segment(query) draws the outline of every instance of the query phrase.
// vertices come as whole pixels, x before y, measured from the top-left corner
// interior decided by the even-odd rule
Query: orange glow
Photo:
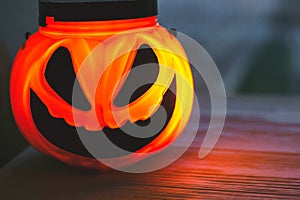
[[[135,123],[139,120],[149,119],[158,109],[164,95],[175,78],[176,82],[176,97],[175,108],[172,116],[166,127],[157,138],[138,151],[138,153],[149,153],[166,148],[171,143],[181,134],[187,124],[192,111],[193,99],[193,79],[188,60],[178,40],[165,29],[158,25],[156,17],[151,17],[138,19],[90,22],[55,22],[53,18],[47,17],[47,27],[41,27],[38,32],[32,35],[26,43],[24,49],[20,49],[15,60],[11,77],[11,100],[13,112],[17,123],[25,138],[37,149],[70,165],[91,168],[101,168],[100,163],[95,159],[85,157],[68,152],[50,143],[39,131],[34,123],[30,106],[30,89],[34,91],[47,108],[52,117],[64,119],[67,124],[74,127],[83,127],[90,131],[98,131],[106,127],[113,129],[119,128],[127,122]],[[71,54],[74,70],[80,85],[91,106],[89,112],[74,108],[59,96],[51,87],[44,76],[49,59],[59,47],[66,47]],[[168,68],[160,67],[156,83],[145,93],[126,108],[113,105],[114,100],[121,89],[127,76],[131,69],[136,56],[137,50],[143,44],[149,45],[155,53],[161,66],[168,66]],[[111,39],[105,45],[105,57],[101,63],[90,62],[91,69],[85,74],[78,74],[82,64],[94,48],[118,33],[122,36]],[[107,62],[115,58],[105,70],[95,89],[91,86],[93,81],[97,81],[99,77],[91,78],[94,70],[102,68],[107,58]],[[124,51],[128,48],[132,50],[121,56],[117,56],[119,51]],[[122,35],[123,31],[134,30],[129,34]],[[74,114],[79,116],[79,120],[74,121]],[[96,95],[92,92],[96,89]]]

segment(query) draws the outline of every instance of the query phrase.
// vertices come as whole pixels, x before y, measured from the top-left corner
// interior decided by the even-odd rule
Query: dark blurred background
[[[215,61],[223,77],[228,95],[300,95],[300,89],[300,46],[300,0],[294,0],[178,0],[159,0],[159,19],[162,26],[173,27],[197,40],[208,51]],[[0,167],[23,149],[27,144],[16,127],[10,110],[9,99],[9,77],[11,65],[19,47],[23,44],[26,32],[35,32],[38,28],[38,0],[0,0],[0,143],[1,147],[0,160]]]

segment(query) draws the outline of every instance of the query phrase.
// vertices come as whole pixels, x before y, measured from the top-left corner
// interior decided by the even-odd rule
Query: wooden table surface
[[[300,97],[287,98],[283,97],[241,97],[230,99],[227,119],[224,130],[216,146],[209,156],[204,159],[199,159],[198,154],[206,127],[200,127],[199,133],[191,148],[177,161],[165,169],[155,172],[144,174],[128,174],[114,171],[104,172],[85,172],[72,169],[56,161],[44,156],[32,148],[28,148],[0,170],[0,200],[21,199],[53,199],[58,200],[63,199],[82,200],[105,199],[300,199]],[[209,120],[204,117],[202,122]]]

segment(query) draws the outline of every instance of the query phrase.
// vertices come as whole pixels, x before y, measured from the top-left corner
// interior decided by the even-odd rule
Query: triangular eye
[[[91,107],[83,93],[82,90],[76,95],[81,99],[80,104],[72,103],[72,96],[74,84],[76,77],[70,53],[67,48],[61,47],[54,52],[47,65],[45,73],[45,77],[49,84],[52,88],[59,95],[68,103],[74,107],[78,108],[82,110],[90,110]]]
[[[149,45],[143,44],[139,49],[136,56],[132,69],[127,78],[125,83],[117,96],[114,101],[114,104],[119,107],[128,105],[130,103],[136,100],[149,89],[155,83],[158,76],[159,70],[159,66],[157,57],[154,52]]]

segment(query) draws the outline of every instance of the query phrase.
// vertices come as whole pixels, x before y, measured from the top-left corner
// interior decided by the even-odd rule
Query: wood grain
[[[229,113],[223,133],[215,148],[206,159],[198,159],[198,153],[204,136],[205,126],[200,127],[198,135],[191,148],[177,161],[166,168],[156,172],[144,174],[128,174],[114,171],[102,172],[89,172],[72,169],[56,161],[42,155],[31,148],[27,149],[0,171],[0,199],[72,199],[76,200],[105,199],[300,199],[300,124],[293,118],[295,109],[282,109],[282,103],[295,104],[294,98],[289,100],[285,99],[280,100],[268,109],[266,107],[263,112],[257,102],[268,101],[257,97],[253,103],[246,103],[244,98],[233,100],[229,107]],[[264,117],[279,109],[293,120],[285,122],[278,122],[272,118]],[[247,115],[246,113],[252,110],[255,114],[255,110],[265,115]],[[208,117],[204,117],[203,122],[207,121]]]

